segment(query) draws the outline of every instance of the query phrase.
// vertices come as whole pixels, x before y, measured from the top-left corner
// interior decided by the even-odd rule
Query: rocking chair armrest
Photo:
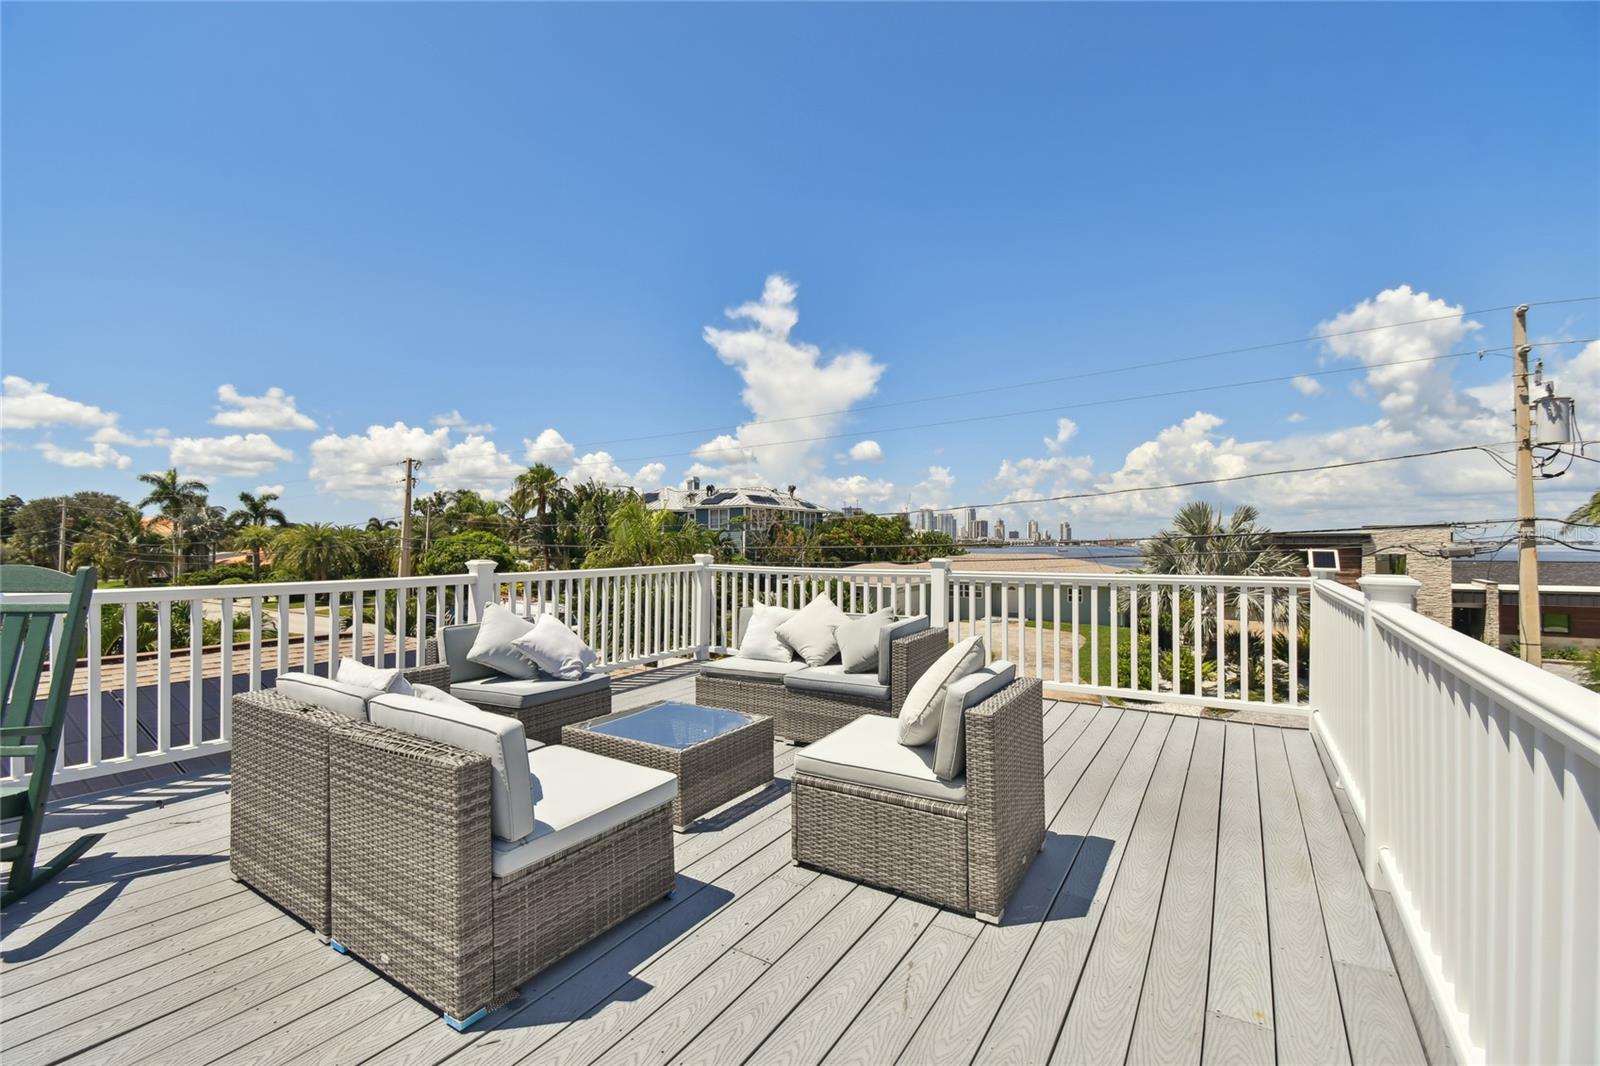
[[[46,724],[28,724],[17,726],[0,726],[0,738],[9,737],[16,737],[32,735],[43,735],[49,732],[51,727]]]

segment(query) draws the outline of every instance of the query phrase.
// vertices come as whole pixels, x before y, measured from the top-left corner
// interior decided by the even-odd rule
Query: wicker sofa
[[[345,723],[333,728],[330,747],[332,942],[443,1011],[447,1023],[460,1030],[514,997],[517,985],[674,889],[672,807],[677,781],[671,774],[567,747],[529,744],[513,719],[473,710],[478,719],[503,721],[501,758],[376,723],[393,698],[374,701],[374,724]],[[532,789],[502,773],[516,748],[524,751]],[[519,802],[528,805],[521,827],[501,829],[502,817]],[[503,839],[530,824],[536,827],[520,840]]]
[[[575,680],[544,679],[528,680],[505,677],[466,659],[478,631],[477,623],[443,626],[437,639],[429,639],[424,661],[444,663],[448,670],[446,686],[451,695],[490,712],[513,716],[522,722],[528,739],[547,744],[560,743],[562,726],[611,713],[610,674],[594,672]]]
[[[230,862],[233,877],[258,891],[325,938],[330,928],[329,875],[329,795],[328,754],[331,729],[352,719],[273,689],[235,694],[232,707],[230,830]],[[441,686],[448,683],[448,670],[440,664],[403,671],[409,683]]]
[[[897,721],[861,718],[795,755],[792,794],[792,852],[797,863],[892,890],[989,921],[999,921],[1007,901],[1043,843],[1045,829],[1043,787],[1042,683],[1037,679],[1017,679],[1008,664],[998,663],[952,686],[946,698],[958,701],[944,719],[959,732],[942,734],[937,743],[956,743],[961,773],[940,777],[935,771],[935,743],[909,748],[898,743]]]
[[[795,743],[811,743],[862,715],[891,716],[897,714],[913,684],[949,646],[945,631],[930,628],[927,616],[917,616],[892,622],[880,635],[877,673],[845,674],[837,663],[809,668],[804,662],[776,663],[733,656],[705,662],[696,678],[696,703],[773,717],[776,737]],[[741,642],[754,609],[748,606],[740,609],[736,636]]]

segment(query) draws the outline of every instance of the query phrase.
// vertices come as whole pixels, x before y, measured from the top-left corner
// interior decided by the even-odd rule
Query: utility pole
[[[406,467],[403,495],[403,509],[401,521],[399,570],[398,577],[411,577],[411,539],[412,517],[412,496],[415,479],[415,468],[420,465],[420,460],[407,457],[400,463]]]
[[[66,572],[66,543],[67,521],[67,500],[64,496],[61,501],[58,541],[58,552],[57,569],[62,572]]]
[[[1542,621],[1539,598],[1530,401],[1529,364],[1530,347],[1527,342],[1527,305],[1521,305],[1514,310],[1512,335],[1514,365],[1513,380],[1516,440],[1516,469],[1518,524],[1518,586],[1519,638],[1524,660],[1534,666],[1542,665],[1541,631]]]

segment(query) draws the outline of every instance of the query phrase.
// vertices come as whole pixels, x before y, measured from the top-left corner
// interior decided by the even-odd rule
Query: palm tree
[[[236,527],[253,526],[265,526],[271,523],[281,527],[288,524],[285,513],[273,504],[280,498],[277,493],[262,493],[258,495],[247,492],[240,492],[238,497],[241,506],[228,515],[227,521]]]
[[[182,519],[186,511],[205,502],[208,486],[199,480],[181,477],[174,467],[164,472],[140,474],[138,481],[150,486],[150,490],[138,506],[142,507],[155,506],[172,523],[171,538],[174,564],[173,579],[181,574],[183,553]]]
[[[544,463],[535,463],[516,478],[513,494],[522,496],[522,502],[531,504],[536,514],[538,525],[538,533],[543,549],[543,566],[548,569],[549,561],[547,516],[551,505],[560,492],[565,479],[556,473],[554,469]]]
[[[1579,526],[1600,526],[1600,490],[1596,490],[1587,501],[1579,505],[1565,520],[1565,527],[1569,529]]]
[[[721,537],[691,521],[675,528],[667,511],[649,511],[638,496],[632,494],[609,514],[608,540],[589,551],[584,563],[586,567],[648,566],[690,562],[694,554],[713,551]]]
[[[359,548],[355,541],[355,531],[329,523],[306,523],[284,528],[273,541],[276,566],[305,580],[325,580],[349,574],[359,562]]]
[[[73,565],[94,565],[103,575],[119,577],[128,586],[142,585],[148,578],[156,553],[163,549],[161,538],[147,528],[139,511],[133,508],[126,508],[114,518],[100,523],[94,535],[80,542],[73,552]]]
[[[1145,573],[1161,574],[1231,576],[1291,576],[1299,569],[1299,560],[1275,547],[1272,531],[1257,526],[1259,512],[1249,505],[1239,506],[1225,521],[1220,510],[1203,501],[1194,501],[1179,509],[1169,529],[1163,530],[1141,545]]]
[[[253,580],[259,581],[261,574],[261,552],[272,545],[279,533],[262,524],[250,524],[241,527],[235,531],[233,538],[235,546],[251,552]]]

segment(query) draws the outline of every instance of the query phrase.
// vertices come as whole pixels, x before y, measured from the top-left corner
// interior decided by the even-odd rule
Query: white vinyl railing
[[[342,656],[377,665],[420,666],[425,642],[442,626],[470,615],[470,575],[202,586],[99,588],[94,592],[55,779],[62,782],[186,760],[229,750],[232,700],[236,692],[270,686],[278,673],[294,670],[330,675]],[[43,600],[49,596],[7,594],[8,600]],[[11,780],[12,766],[0,766],[0,779]]]
[[[1312,628],[1306,601],[1310,579],[1146,575],[1118,573],[1035,573],[952,571],[935,560],[932,602],[943,605],[954,638],[982,635],[993,656],[1016,662],[1022,675],[1042,678],[1050,692],[1178,702],[1228,709],[1264,709],[1301,715],[1309,711],[1308,658],[1301,649]]]
[[[1427,619],[1410,609],[1418,583],[1405,577],[1366,577],[1361,598],[1324,580],[1312,592],[1316,632],[1312,677],[1319,690],[1313,725],[1365,831],[1363,864],[1373,886],[1389,890],[1457,1056],[1468,1062],[1592,1062],[1600,1060],[1600,696]]]
[[[928,571],[899,568],[823,568],[734,565],[710,565],[711,598],[710,651],[732,654],[738,646],[738,611],[742,607],[758,603],[798,609],[820,594],[828,594],[845,612],[858,613],[892,607],[901,615],[911,616],[929,613],[931,580]]]
[[[604,670],[672,657],[693,655],[696,649],[695,608],[697,564],[625,568],[497,573],[490,567],[481,572],[492,588],[491,598],[525,615],[551,610],[573,629],[598,655],[598,667]]]

